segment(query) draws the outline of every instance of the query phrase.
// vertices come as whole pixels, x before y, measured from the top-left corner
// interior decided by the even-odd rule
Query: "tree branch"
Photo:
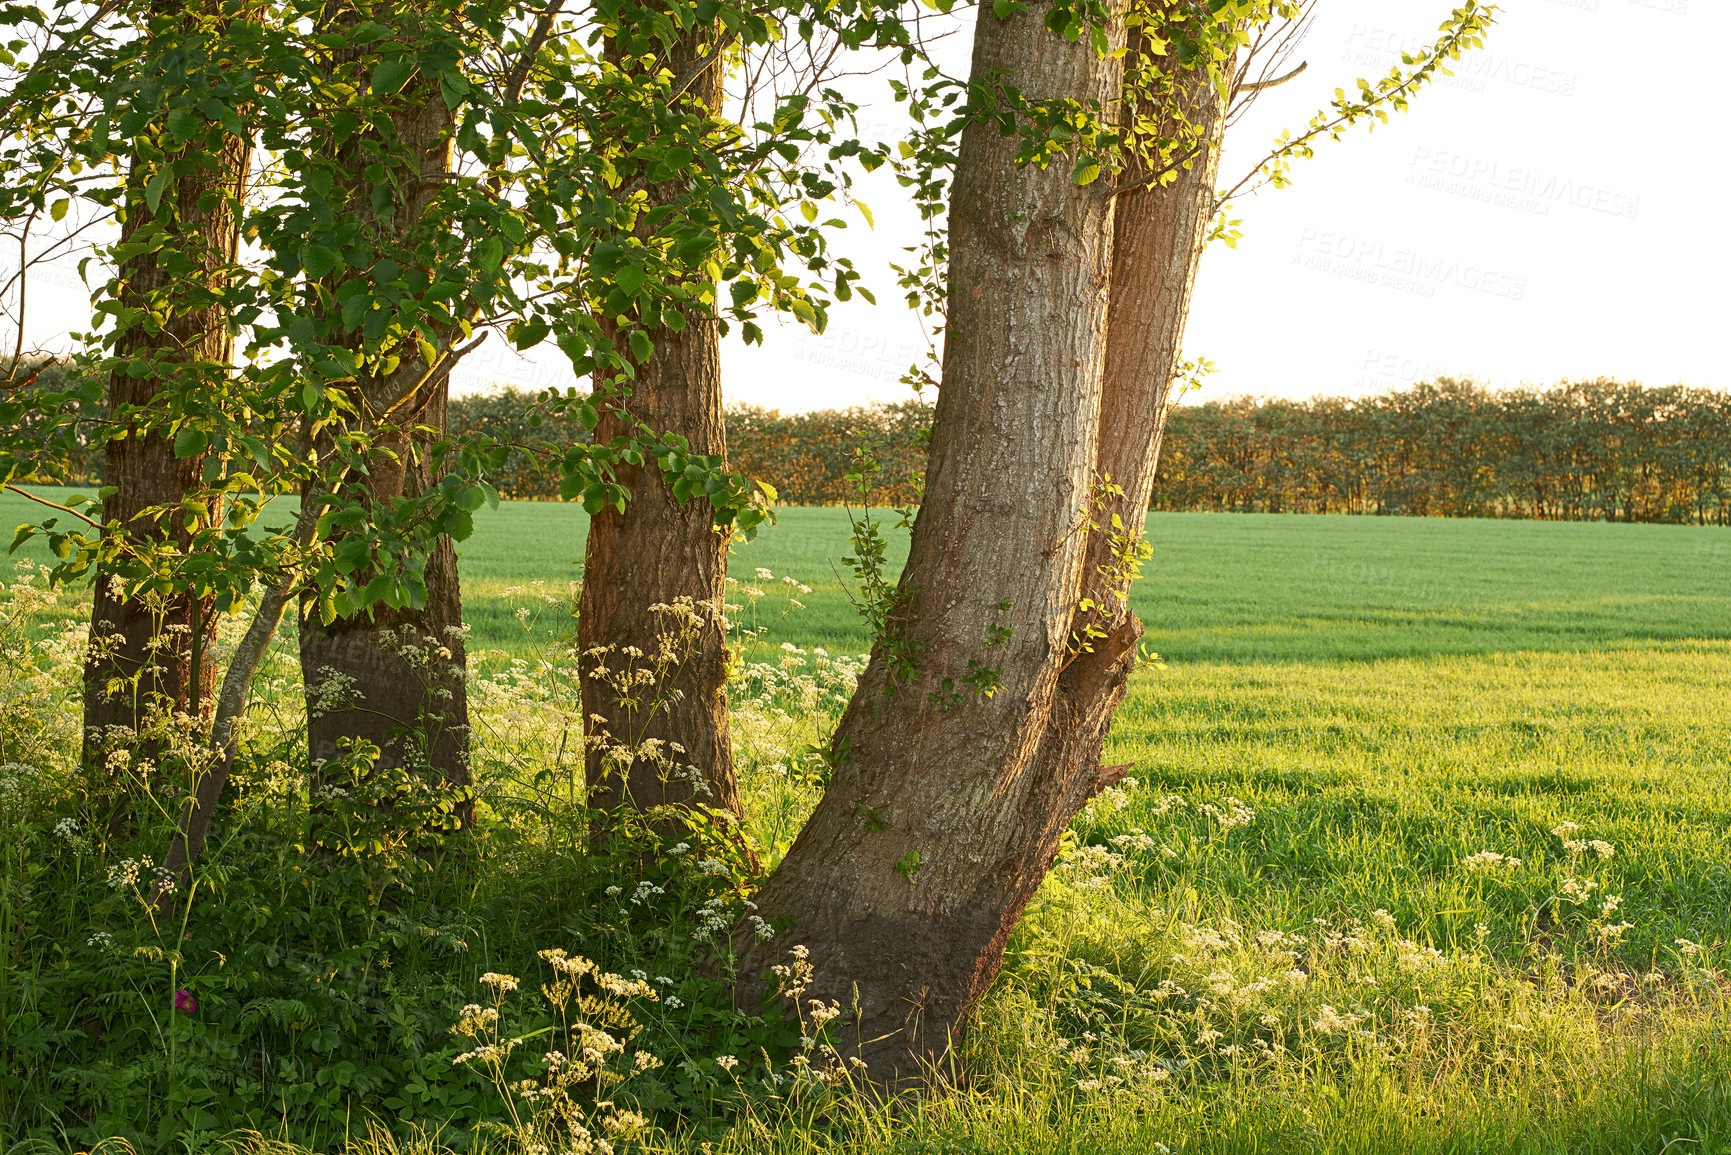
[[[76,510],[31,493],[11,483],[4,483],[0,488],[4,490],[14,492],[30,500],[75,516],[93,528],[102,529],[101,523],[93,520]]]
[[[1306,71],[1309,62],[1301,62],[1298,66],[1289,72],[1277,78],[1252,82],[1244,82],[1235,86],[1233,92],[1234,96],[1242,92],[1256,92],[1276,87],[1289,81]]]

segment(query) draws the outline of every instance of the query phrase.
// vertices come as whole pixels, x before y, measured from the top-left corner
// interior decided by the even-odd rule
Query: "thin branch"
[[[537,19],[535,27],[521,54],[506,79],[504,98],[505,104],[514,104],[519,98],[534,61],[550,37],[554,23],[562,9],[564,0],[554,0],[547,10]]]
[[[738,39],[738,32],[732,32],[718,40],[708,51],[675,79],[668,96],[669,101],[676,100],[701,78]]]
[[[1307,61],[1301,63],[1291,71],[1275,79],[1241,83],[1234,87],[1234,95],[1243,92],[1255,92],[1273,88],[1286,83],[1306,71],[1308,65]]]
[[[69,514],[78,518],[90,526],[98,529],[102,528],[101,523],[93,520],[76,510],[31,493],[11,483],[0,484],[0,489],[16,493],[30,500]]]

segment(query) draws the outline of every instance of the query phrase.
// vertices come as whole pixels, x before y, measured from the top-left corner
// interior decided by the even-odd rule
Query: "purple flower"
[[[174,998],[175,1009],[188,1014],[195,1013],[198,1005],[196,1000],[189,990],[182,989],[176,991]]]

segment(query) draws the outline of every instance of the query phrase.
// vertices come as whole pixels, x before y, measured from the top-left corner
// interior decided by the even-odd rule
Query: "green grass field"
[[[1724,945],[1731,931],[1731,534],[1687,527],[1236,515],[1155,515],[1148,531],[1154,554],[1131,599],[1166,667],[1141,673],[1112,733],[1110,760],[1134,763],[1141,786],[1084,835],[1096,846],[1147,831],[1163,845],[1115,867],[1113,905],[1046,899],[1019,933],[984,1035],[994,1056],[1015,1055],[1040,1028],[1037,1003],[1062,999],[1046,950],[1147,987],[1174,973],[1151,944],[1172,944],[1184,924],[1301,934],[1390,914],[1403,935],[1457,958],[1481,948],[1534,987],[1553,953],[1573,960],[1574,974],[1651,972],[1679,960],[1677,941]],[[1566,1043],[1580,1062],[1573,1090],[1530,1071],[1478,1067],[1468,1058],[1425,1088],[1369,1074],[1247,1077],[1236,1091],[1191,1102],[1184,1113],[1090,1126],[1071,1117],[1021,1131],[963,1109],[930,1125],[958,1145],[883,1149],[974,1150],[959,1136],[997,1135],[978,1149],[1144,1149],[1186,1133],[1194,1150],[1658,1150],[1674,1138],[1710,1143],[1731,1134],[1720,996],[1715,983],[1664,1034],[1704,1031],[1680,1069],[1716,1090],[1681,1107],[1659,1088],[1610,1103],[1641,1078],[1622,1066],[1652,1041],[1625,1026]],[[844,587],[847,522],[839,510],[791,509],[757,541],[736,549],[732,571],[748,585],[757,566],[815,587],[770,639],[849,652],[867,644]],[[493,584],[568,580],[581,529],[571,510],[541,505],[506,508],[484,520],[462,557],[472,607]],[[1567,852],[1553,830],[1566,821],[1616,849],[1593,869],[1594,898],[1576,910],[1555,899]],[[1615,997],[1572,1002],[1561,1015],[1610,1020],[1664,1000],[1619,985]],[[1256,813],[1247,829],[1210,834],[1195,807],[1233,797]],[[1582,948],[1606,894],[1630,926],[1613,946]],[[1404,1004],[1397,993],[1329,994],[1372,1015]],[[1155,1038],[1161,1027],[1114,1003],[1116,1029]],[[1487,849],[1522,861],[1487,873],[1460,864]],[[1456,1024],[1478,1020],[1485,1009],[1462,997]],[[1573,1063],[1556,1053],[1528,1060],[1562,1073]],[[1176,794],[1189,810],[1160,810]]]
[[[973,1046],[983,1077],[975,1091],[903,1114],[739,1124],[714,1150],[1029,1151],[1345,1151],[1731,1152],[1731,1022],[1724,1009],[1731,901],[1731,533],[1689,527],[1254,515],[1155,515],[1148,532],[1155,553],[1131,598],[1166,666],[1139,673],[1110,738],[1109,760],[1133,763],[1138,785],[1090,809],[1076,835],[1098,857],[1061,868],[1017,933]],[[483,515],[461,554],[473,652],[527,652],[534,640],[513,615],[536,598],[511,589],[538,581],[555,594],[576,576],[585,520],[573,507],[513,502]],[[844,590],[847,523],[841,510],[791,509],[732,561],[742,586],[761,585],[760,621],[781,615],[785,587],[753,577],[759,567],[815,587],[766,640],[857,653],[868,644]],[[1061,1082],[1077,1052],[1047,1045],[1086,1030],[1130,1054],[1183,1054],[1186,1073],[1217,1064],[1183,1096],[1132,1080]],[[1307,993],[1275,1006],[1279,969],[1259,935],[1307,936]],[[1304,1058],[1257,1056],[1256,1030],[1287,1015],[1312,1037]],[[747,751],[742,772],[753,800],[782,795]],[[564,611],[543,606],[537,630],[559,629]],[[0,514],[20,520],[23,502],[6,496]]]

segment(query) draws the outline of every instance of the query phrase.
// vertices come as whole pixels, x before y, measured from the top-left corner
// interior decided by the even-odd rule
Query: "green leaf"
[[[314,412],[318,406],[322,396],[320,389],[314,383],[308,382],[303,387],[301,397],[304,411],[310,414]]]
[[[615,276],[615,282],[621,290],[628,295],[635,296],[645,283],[648,277],[646,270],[640,266],[629,264],[619,268]]]
[[[183,144],[198,134],[204,126],[203,118],[192,108],[178,108],[168,113],[167,126],[170,138],[176,144]]]
[[[70,202],[69,198],[59,198],[50,207],[50,215],[52,220],[57,222],[65,218],[69,209]]]
[[[375,95],[385,95],[394,94],[400,90],[416,70],[413,62],[405,60],[388,60],[380,62],[374,69],[370,81],[370,88]]]
[[[511,339],[518,350],[528,350],[540,344],[548,334],[550,327],[545,321],[539,318],[533,318],[514,324],[510,330]]]
[[[647,335],[640,329],[633,329],[630,335],[629,341],[632,353],[636,360],[640,362],[646,362],[650,357],[653,351],[652,345]]]
[[[807,222],[815,222],[818,216],[818,210],[815,204],[808,201],[803,201],[800,206],[801,212]]]
[[[221,124],[225,131],[234,136],[242,135],[245,127],[237,111],[222,101],[212,98],[199,102],[197,109],[209,120]]]
[[[153,214],[158,210],[163,193],[172,175],[169,169],[164,168],[155,172],[146,183],[145,198],[147,206]]]
[[[364,294],[357,294],[350,297],[343,303],[341,312],[343,323],[346,328],[353,329],[359,324],[366,315],[372,303],[371,298]]]
[[[174,442],[174,453],[177,458],[193,457],[203,453],[208,446],[208,437],[203,431],[190,427],[183,427],[177,435]]]
[[[382,574],[369,581],[359,596],[358,600],[362,606],[374,604],[380,601],[387,601],[397,594],[397,581],[393,575]]]
[[[315,279],[324,277],[342,264],[341,255],[334,250],[325,246],[314,244],[307,244],[300,249],[300,259],[302,267],[308,276]]]
[[[446,72],[439,75],[439,85],[442,97],[448,109],[454,111],[459,107],[470,90],[470,86],[467,80],[456,72]]]

